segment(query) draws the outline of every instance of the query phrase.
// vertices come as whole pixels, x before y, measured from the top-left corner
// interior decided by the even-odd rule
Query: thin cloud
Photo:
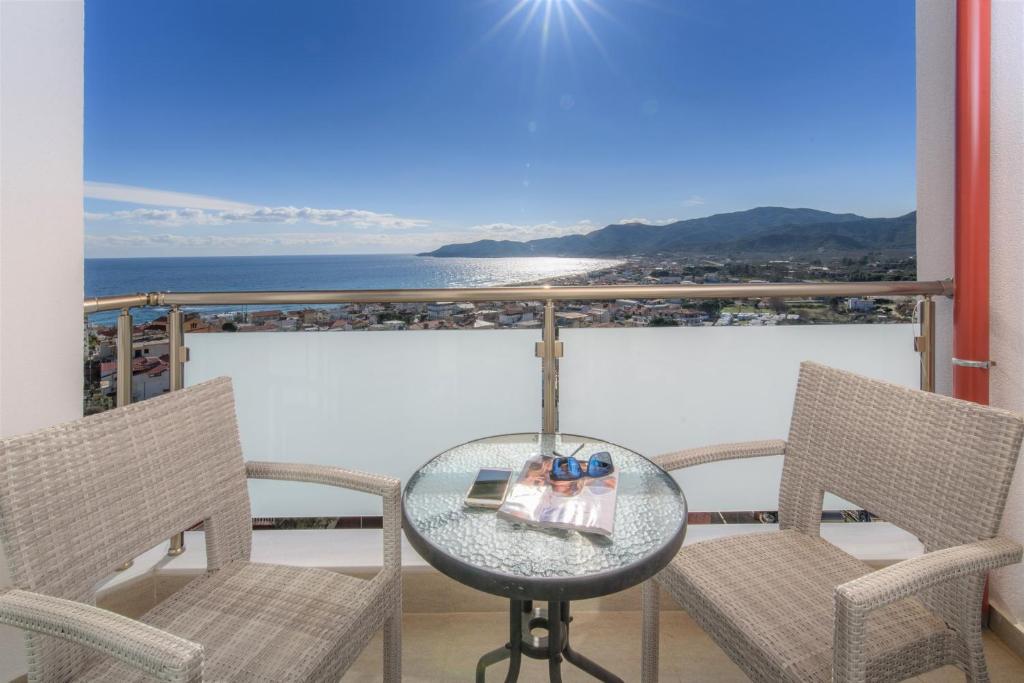
[[[373,249],[381,251],[406,253],[431,250],[445,244],[460,243],[482,239],[528,239],[586,232],[594,227],[589,221],[581,221],[564,227],[550,223],[531,225],[500,223],[474,226],[465,230],[422,232],[287,232],[251,234],[178,234],[167,232],[138,232],[114,234],[86,234],[87,251],[94,254],[199,253],[318,253]]]
[[[349,225],[360,228],[406,229],[428,226],[430,221],[400,217],[393,214],[354,209],[321,209],[306,207],[246,207],[227,210],[211,211],[195,208],[141,208],[103,213],[89,213],[86,218],[92,222],[120,222],[153,226],[192,226],[227,225],[243,223],[282,224],[292,224],[302,222],[325,226]]]
[[[253,247],[287,247],[291,246],[314,247],[338,247],[358,245],[392,244],[386,235],[356,235],[349,233],[285,233],[261,235],[185,235],[163,233],[159,234],[120,234],[86,235],[86,245],[92,247],[114,247],[147,248],[164,246],[183,248],[203,248],[226,249]]]
[[[427,246],[422,238],[407,233],[389,234],[357,233],[288,233],[237,235],[212,234],[204,235],[186,235],[167,233],[153,234],[119,234],[87,235],[85,241],[87,252],[94,254],[175,254],[180,255],[201,254],[290,253],[337,253],[355,249],[370,249],[382,251],[403,251],[418,250]]]
[[[86,180],[84,184],[84,196],[88,198],[150,206],[173,207],[218,210],[232,210],[254,208],[249,204],[215,197],[112,183],[99,182]]]
[[[292,207],[274,209],[264,208],[243,212],[209,212],[168,209],[136,209],[102,216],[128,223],[146,222],[146,226],[163,230],[86,234],[86,248],[91,255],[209,254],[316,253],[343,253],[349,251],[369,251],[406,253],[432,250],[445,244],[470,242],[481,239],[522,240],[586,233],[595,228],[589,219],[563,225],[552,222],[535,224],[493,223],[475,225],[461,230],[407,231],[299,231],[240,234],[229,233],[181,234],[169,230],[177,225],[191,226],[204,224],[221,225],[230,222],[291,222],[301,220],[317,221],[321,225],[332,225],[332,221],[352,225],[352,221],[363,221],[380,230],[388,228],[379,224],[380,220],[407,221],[389,215],[370,212],[324,210],[317,214]],[[250,220],[255,211],[263,220]]]
[[[583,234],[591,231],[594,227],[592,222],[588,220],[582,220],[570,225],[560,225],[556,223],[525,224],[515,224],[502,222],[477,225],[470,227],[467,233],[463,233],[461,241],[465,241],[470,236],[484,239],[505,240],[527,240],[554,237],[559,237],[574,234]]]
[[[689,207],[696,206],[700,206],[705,204],[705,200],[698,195],[691,195],[690,197],[682,202],[683,206],[687,206]]]
[[[635,217],[633,218],[623,218],[618,221],[618,224],[624,225],[629,224],[640,224],[656,226],[662,226],[677,222],[681,220],[675,217],[663,219],[651,219],[640,217]]]
[[[214,197],[111,183],[85,181],[85,196],[89,198],[155,207],[160,208],[138,208],[108,212],[86,212],[85,217],[88,222],[124,222],[152,226],[227,225],[240,223],[287,224],[302,222],[324,226],[349,225],[362,228],[405,229],[429,225],[430,221],[400,217],[393,214],[357,209],[324,209],[308,207],[278,207],[260,206]]]
[[[418,234],[409,232],[371,233],[356,232],[245,234],[241,235],[219,234],[191,235],[168,233],[142,233],[85,235],[86,252],[90,257],[113,256],[192,256],[290,254],[388,253],[412,253],[432,250],[446,243],[459,241],[453,233]]]

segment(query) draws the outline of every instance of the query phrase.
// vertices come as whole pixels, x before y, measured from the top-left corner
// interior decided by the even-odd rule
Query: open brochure
[[[580,479],[571,481],[552,481],[549,477],[553,461],[553,457],[537,455],[526,462],[519,476],[514,482],[498,512],[499,516],[511,521],[542,527],[567,529],[607,536],[611,536],[614,527],[617,481],[617,472],[598,478],[585,476]]]

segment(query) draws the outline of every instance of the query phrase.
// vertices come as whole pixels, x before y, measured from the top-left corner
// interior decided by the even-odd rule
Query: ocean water
[[[89,297],[153,291],[214,291],[436,288],[498,286],[582,273],[615,265],[618,261],[598,259],[541,257],[519,258],[436,258],[411,255],[306,255],[298,256],[132,258],[122,259],[85,259],[85,295]],[[92,315],[93,322],[106,323],[116,319],[115,312]],[[141,321],[159,315],[154,311],[136,310],[136,318]],[[201,310],[216,311],[212,306]]]

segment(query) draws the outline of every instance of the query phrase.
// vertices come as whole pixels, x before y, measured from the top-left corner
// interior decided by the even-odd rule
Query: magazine
[[[617,472],[601,477],[585,477],[570,481],[552,481],[549,477],[553,461],[551,456],[536,455],[526,462],[519,476],[512,485],[497,514],[505,519],[540,527],[568,529],[610,537],[613,532],[616,502]]]

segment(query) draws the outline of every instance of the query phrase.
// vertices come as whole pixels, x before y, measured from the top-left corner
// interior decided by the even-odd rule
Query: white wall
[[[82,385],[83,218],[82,213],[83,81],[83,0],[0,0],[0,435],[15,434],[81,416]],[[24,671],[21,635],[16,631],[0,628],[0,680],[9,680]],[[7,585],[6,564],[0,557],[0,585]]]
[[[991,372],[991,404],[1024,413],[1024,307],[1020,304],[1024,293],[1024,184],[1024,0],[995,0],[992,4],[991,181],[991,356],[998,364]],[[920,278],[927,279],[949,276],[953,269],[955,53],[955,3],[945,0],[917,0],[917,88],[918,253]],[[992,574],[991,601],[1019,625],[1024,624],[1024,567],[1018,565]],[[1008,502],[1002,533],[1024,543],[1024,465],[1020,465]],[[951,391],[951,308],[942,303],[938,325],[940,344],[937,365],[940,391]]]
[[[992,7],[992,48],[991,241],[991,354],[998,364],[991,372],[991,401],[993,405],[1024,413],[1024,307],[1021,302],[1024,295],[1024,0],[995,0]],[[1024,625],[1024,567],[1019,565],[996,572],[992,577],[991,590],[993,603],[1002,608],[1019,625]],[[1024,462],[1020,462],[1008,503],[1002,533],[1024,543]]]

